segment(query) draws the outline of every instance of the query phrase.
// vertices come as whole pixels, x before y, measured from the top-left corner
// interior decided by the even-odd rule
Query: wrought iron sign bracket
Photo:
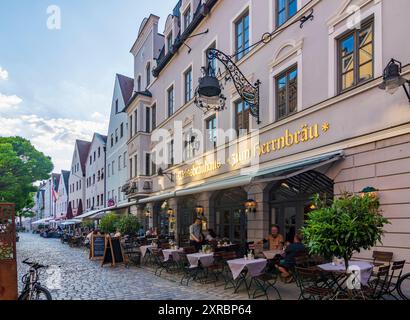
[[[314,10],[313,8],[311,9],[309,14],[302,17],[301,17],[299,21],[300,21],[300,28],[302,29],[305,23],[310,20],[311,21],[315,20],[314,19]]]
[[[225,67],[230,77],[229,77],[233,82],[238,93],[243,100],[245,102],[249,104],[250,110],[251,115],[257,119],[257,124],[261,124],[260,117],[260,87],[261,83],[258,79],[253,86],[240,70],[231,57],[219,50],[214,48],[208,50],[208,58],[211,60],[216,59],[222,63]]]

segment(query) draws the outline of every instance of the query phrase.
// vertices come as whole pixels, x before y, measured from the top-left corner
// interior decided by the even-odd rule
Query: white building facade
[[[63,220],[66,218],[68,206],[69,196],[69,188],[68,190],[70,173],[69,171],[65,171],[63,170],[60,175],[60,179],[58,184],[58,188],[56,206],[56,213],[55,218],[58,222],[58,220]]]
[[[81,214],[84,210],[86,189],[85,184],[86,168],[86,164],[87,158],[90,148],[91,143],[86,141],[76,140],[74,151],[72,159],[71,171],[69,179],[69,203],[67,211],[68,213],[68,219],[72,219],[71,218]]]
[[[106,200],[105,202],[107,207],[115,207],[127,203],[128,199],[124,191],[124,186],[129,178],[128,171],[128,150],[127,146],[128,134],[128,129],[127,114],[123,112],[126,104],[129,100],[133,92],[134,82],[132,78],[117,74],[115,80],[112,104],[111,109],[109,127],[107,139],[106,176]]]
[[[105,208],[105,196],[104,196],[106,187],[105,182],[105,167],[106,147],[107,137],[95,132],[92,141],[90,145],[86,160],[85,168],[85,205],[84,212]]]

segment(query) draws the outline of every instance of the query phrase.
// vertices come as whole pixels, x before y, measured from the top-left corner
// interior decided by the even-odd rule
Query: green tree
[[[15,204],[17,216],[23,217],[30,214],[30,210],[33,206],[33,194],[37,189],[33,184],[38,181],[48,179],[53,168],[51,158],[46,156],[32,145],[29,140],[19,137],[0,137],[0,202],[10,202]]]
[[[117,224],[117,227],[120,231],[122,235],[135,235],[138,231],[140,228],[140,224],[136,216],[129,214],[128,214],[121,217]]]
[[[317,195],[314,200],[317,209],[309,213],[306,225],[302,230],[306,245],[311,254],[321,255],[327,258],[334,256],[343,257],[347,269],[348,262],[355,252],[359,252],[362,250],[367,250],[376,245],[382,238],[384,224],[390,223],[383,216],[379,208],[379,202],[378,198],[369,194],[362,196],[348,194],[344,194],[343,196],[334,200],[331,205],[326,205]]]

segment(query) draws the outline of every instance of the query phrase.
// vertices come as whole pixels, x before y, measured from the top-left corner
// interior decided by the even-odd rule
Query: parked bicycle
[[[22,281],[24,285],[24,287],[18,299],[19,300],[52,300],[51,294],[48,289],[42,286],[39,281],[39,274],[40,274],[39,270],[48,268],[48,267],[35,262],[29,262],[27,258],[23,263],[30,266],[29,271],[22,277]]]
[[[410,300],[410,273],[408,273],[400,277],[397,283],[397,291],[400,296],[403,300]]]

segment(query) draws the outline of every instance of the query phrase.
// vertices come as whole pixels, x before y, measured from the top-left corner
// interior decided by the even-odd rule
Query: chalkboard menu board
[[[102,263],[102,266],[109,263],[113,266],[114,266],[118,263],[124,263],[124,257],[121,245],[120,238],[112,238],[108,236],[105,239],[105,246],[104,255]]]
[[[94,236],[91,238],[90,253],[90,259],[94,259],[103,258],[105,250],[105,237],[103,236]]]

